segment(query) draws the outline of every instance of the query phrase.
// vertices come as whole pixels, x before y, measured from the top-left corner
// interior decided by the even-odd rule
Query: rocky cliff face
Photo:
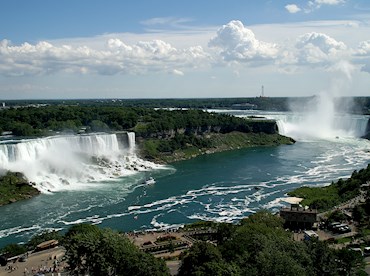
[[[144,138],[168,139],[173,138],[177,134],[183,134],[187,135],[191,134],[201,136],[206,135],[212,133],[224,133],[222,134],[229,133],[235,131],[246,133],[257,133],[274,134],[278,134],[278,129],[276,121],[270,120],[252,120],[248,122],[247,126],[237,127],[239,126],[228,126],[224,127],[220,126],[201,126],[193,128],[183,128],[167,130],[161,131],[162,132],[151,133],[147,136],[143,137]]]
[[[276,121],[272,120],[267,120],[259,121],[255,120],[257,121],[251,121],[250,123],[252,131],[250,132],[256,133],[260,133],[260,132],[268,134],[277,134],[278,132],[278,127]]]

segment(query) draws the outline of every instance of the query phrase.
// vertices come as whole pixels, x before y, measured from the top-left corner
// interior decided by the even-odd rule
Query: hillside
[[[340,179],[328,186],[322,187],[301,187],[293,191],[288,193],[288,195],[298,197],[304,198],[301,204],[323,211],[327,210],[348,200],[357,196],[361,193],[361,187],[363,184],[370,183],[370,163],[367,167],[358,171],[355,170],[352,174],[350,178],[344,180]]]

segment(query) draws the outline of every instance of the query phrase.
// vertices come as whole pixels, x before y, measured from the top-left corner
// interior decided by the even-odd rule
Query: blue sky
[[[79,98],[162,98],[185,97],[258,97],[263,84],[267,96],[308,96],[324,92],[340,96],[370,96],[370,0],[313,0],[309,1],[243,0],[225,1],[221,0],[153,1],[131,1],[65,0],[61,1],[43,0],[1,0],[0,5],[0,99]]]

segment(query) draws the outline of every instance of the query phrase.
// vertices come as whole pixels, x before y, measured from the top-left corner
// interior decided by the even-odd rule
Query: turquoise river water
[[[370,161],[370,141],[357,138],[364,129],[369,118],[365,116],[352,116],[340,119],[345,125],[334,125],[332,133],[326,136],[310,136],[299,130],[303,119],[286,113],[268,113],[263,115],[278,120],[280,132],[286,135],[292,134],[297,140],[296,144],[273,147],[260,147],[201,156],[190,160],[178,162],[166,167],[152,165],[144,163],[147,169],[132,173],[122,173],[120,177],[104,170],[104,166],[99,162],[88,168],[94,171],[100,170],[103,172],[90,181],[76,177],[76,172],[67,172],[62,162],[52,165],[64,168],[60,171],[52,170],[53,174],[59,175],[59,186],[39,185],[44,192],[35,198],[0,207],[0,247],[10,243],[27,241],[31,236],[45,230],[65,230],[72,225],[85,222],[122,231],[153,229],[164,229],[175,227],[198,220],[208,220],[230,222],[235,222],[262,208],[276,211],[285,204],[281,201],[287,192],[303,185],[325,185],[341,177],[348,177],[354,169],[365,168]],[[42,162],[38,160],[40,153],[29,159],[35,165],[30,172],[24,169],[25,173],[37,180],[44,177],[42,172],[51,167],[49,159],[45,157]],[[3,154],[2,163],[9,162],[8,166],[29,167],[11,160]],[[150,176],[156,180],[155,185],[147,185],[142,182]],[[134,156],[132,144],[127,146],[126,155]],[[240,111],[233,114],[241,117],[250,115],[250,112]],[[113,145],[109,143],[110,150],[121,151]],[[113,162],[132,162],[136,164],[140,161],[118,161],[117,157]],[[47,144],[49,150],[56,142]],[[69,177],[60,177],[61,174],[69,174]],[[33,144],[27,146],[41,148]],[[31,149],[26,150],[28,157]],[[16,144],[18,148],[24,142]],[[100,177],[109,174],[109,178]],[[121,169],[116,163],[115,168]]]

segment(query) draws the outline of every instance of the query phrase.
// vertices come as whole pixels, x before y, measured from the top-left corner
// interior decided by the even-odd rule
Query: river
[[[55,152],[50,153],[50,147],[61,141],[33,141],[33,146],[41,151],[44,144],[46,157],[40,160],[40,152],[35,153],[29,149],[23,152],[28,156],[33,154],[32,166],[2,158],[2,167],[8,161],[8,166],[17,166],[39,181],[48,177],[50,181],[57,179],[58,185],[44,181],[39,187],[44,192],[35,198],[0,207],[0,247],[10,243],[27,241],[32,235],[47,230],[65,230],[72,225],[85,222],[122,231],[153,229],[165,229],[200,220],[235,222],[262,208],[276,211],[285,204],[281,201],[287,192],[303,185],[326,185],[337,179],[350,176],[353,170],[366,167],[370,160],[370,141],[358,138],[359,134],[363,132],[369,117],[353,115],[339,118],[340,124],[335,121],[331,130],[324,135],[313,135],[304,118],[290,113],[271,112],[267,113],[244,111],[223,111],[242,117],[256,115],[277,119],[280,131],[287,135],[291,134],[297,141],[294,145],[286,145],[275,147],[260,147],[200,156],[190,160],[177,162],[169,166],[158,166],[135,157],[132,141],[132,135],[128,135],[129,144],[123,149],[116,145],[112,135],[99,134],[94,138],[100,146],[100,150],[115,157],[110,160],[102,158],[92,164],[86,164],[86,158],[66,152],[66,146],[58,150],[57,155],[63,153],[63,159],[55,163]],[[152,185],[147,185],[142,182],[149,177],[153,177],[157,182]],[[123,162],[116,153],[112,152],[112,146],[116,151],[125,152]],[[70,148],[78,143],[72,138],[67,138]],[[93,148],[83,146],[84,150],[92,154]],[[78,142],[85,144],[91,137]],[[52,165],[49,154],[54,157]],[[305,124],[304,131],[300,129]],[[117,174],[124,175],[117,178]]]

